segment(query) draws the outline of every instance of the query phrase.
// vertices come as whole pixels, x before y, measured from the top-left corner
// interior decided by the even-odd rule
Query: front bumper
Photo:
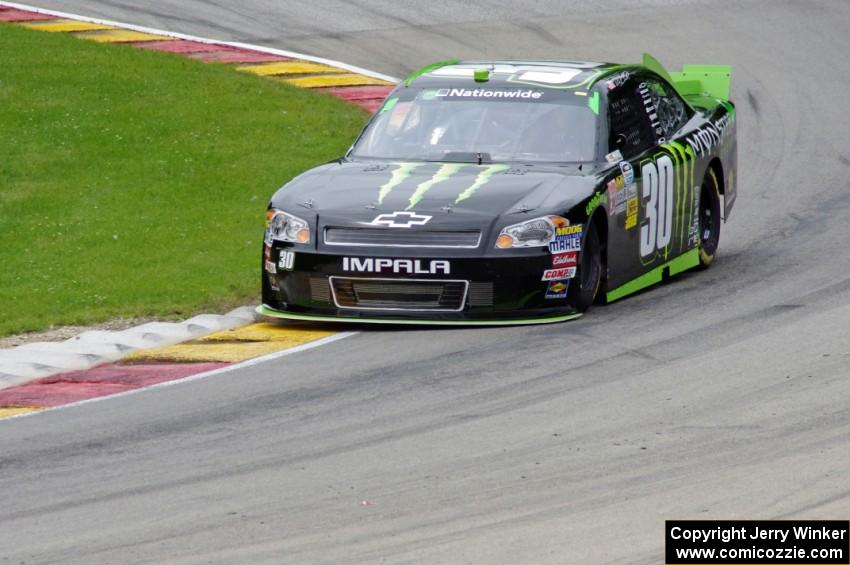
[[[274,247],[265,249],[262,278],[262,306],[256,310],[261,314],[280,318],[398,324],[402,323],[460,325],[504,325],[530,323],[555,323],[579,317],[573,305],[573,289],[577,290],[578,279],[562,280],[560,292],[552,292],[553,282],[543,280],[543,273],[552,268],[552,255],[546,250],[518,250],[499,256],[464,255],[455,250],[442,255],[378,249],[368,256],[359,251],[345,254],[305,251],[284,243],[275,242]],[[430,303],[425,294],[437,288],[443,298]],[[393,294],[383,302],[381,292],[405,293],[409,287],[414,295]],[[351,264],[366,265],[369,272],[352,272]],[[374,268],[379,259],[386,259],[383,270]],[[436,261],[441,267],[446,262],[447,268],[432,268]],[[366,289],[372,293],[366,300]]]

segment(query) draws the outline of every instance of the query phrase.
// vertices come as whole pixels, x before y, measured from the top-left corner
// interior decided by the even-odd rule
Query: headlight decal
[[[561,227],[570,225],[567,219],[558,216],[542,216],[504,227],[501,231],[496,241],[496,248],[505,249],[520,247],[541,247],[545,246],[556,237],[557,230]]]
[[[551,243],[558,239],[563,230],[570,227],[568,219],[559,216],[551,215],[531,219],[515,224],[504,227],[501,231],[496,241],[495,248],[506,249],[518,247],[544,247],[549,245],[551,251]]]
[[[270,208],[267,212],[267,219],[265,237],[265,241],[267,245],[271,245],[273,241],[281,241],[295,243],[309,243],[311,239],[311,235],[309,225],[305,220],[281,210]]]

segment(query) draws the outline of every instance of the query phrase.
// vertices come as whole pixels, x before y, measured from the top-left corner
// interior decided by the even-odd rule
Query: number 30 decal
[[[673,164],[669,156],[658,157],[656,163],[648,162],[642,166],[642,191],[643,199],[646,203],[646,222],[641,226],[640,239],[640,251],[642,258],[653,254],[657,250],[661,250],[670,244],[672,234],[673,212],[674,203],[673,199],[675,174]]]

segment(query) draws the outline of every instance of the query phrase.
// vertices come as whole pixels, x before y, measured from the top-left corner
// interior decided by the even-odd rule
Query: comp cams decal
[[[574,277],[576,272],[576,267],[566,267],[555,269],[545,270],[542,277],[541,281],[553,281],[570,279]]]

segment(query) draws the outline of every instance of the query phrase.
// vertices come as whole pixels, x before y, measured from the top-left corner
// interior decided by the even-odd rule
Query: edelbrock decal
[[[577,265],[577,252],[567,252],[565,253],[552,254],[552,267],[568,267]]]
[[[380,273],[411,274],[450,274],[450,262],[446,260],[436,260],[373,258],[343,257],[343,270],[347,272]]]

